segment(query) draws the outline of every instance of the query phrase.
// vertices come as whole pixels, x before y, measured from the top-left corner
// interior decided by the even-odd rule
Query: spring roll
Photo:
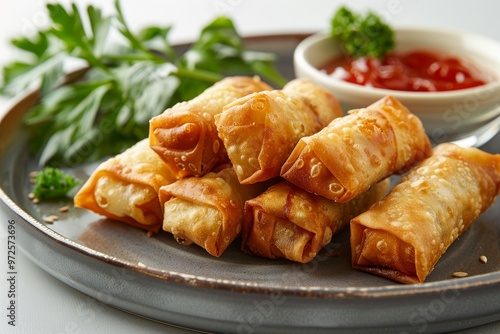
[[[448,248],[478,217],[484,211],[493,204],[500,190],[500,154],[492,155],[475,148],[463,148],[448,143],[437,146],[433,151],[433,155],[416,167],[395,186],[388,195],[369,210],[351,220],[351,236],[352,264],[354,268],[389,278],[404,283],[422,283],[431,272],[438,261]]]
[[[241,183],[248,184],[265,181],[278,176],[282,166],[292,151],[299,139],[317,132],[323,128],[332,120],[343,115],[340,105],[335,97],[317,85],[305,79],[296,79],[284,86],[283,90],[266,91],[255,93],[239,99],[226,106],[221,114],[215,115],[215,122],[217,129]]]
[[[229,103],[248,94],[264,90],[268,90],[272,88],[256,77],[228,77],[218,82],[190,101],[179,103],[168,109],[160,115],[153,117],[150,121],[150,144],[153,150],[157,152],[175,173],[177,178],[189,176],[202,176],[215,166],[227,162],[228,158],[225,148],[218,136],[214,123],[214,116],[222,111],[223,107]]]
[[[202,247],[210,254],[216,257],[220,257],[226,249],[240,233],[245,201],[256,196],[265,190],[266,184],[264,183],[253,185],[241,185],[238,181],[234,170],[230,164],[223,167],[218,167],[211,172],[201,177],[188,177],[160,188],[159,195],[163,208],[164,215],[163,230],[172,233],[177,242],[184,245],[196,244]]]
[[[242,250],[249,253],[268,258],[285,258],[297,262],[306,263],[312,260],[324,246],[328,244],[334,235],[340,231],[349,223],[350,219],[365,211],[384,196],[389,188],[390,182],[387,178],[372,187],[366,192],[346,203],[337,203],[324,197],[312,194],[286,181],[273,185],[261,195],[246,202],[242,234]]]
[[[335,119],[321,131],[311,136],[302,138],[294,149],[290,156],[283,166],[281,172],[282,177],[306,190],[339,202],[346,202],[366,191],[374,184],[395,173],[402,173],[431,154],[431,145],[420,120],[398,101],[392,97],[388,96],[365,108],[351,111],[347,116]]]
[[[175,176],[163,161],[149,146],[149,139],[144,139],[120,154],[105,161],[98,166],[74,198],[74,206],[87,209],[103,216],[154,232],[159,232],[163,221],[163,216],[158,196],[158,191],[161,186],[169,184],[176,180]]]

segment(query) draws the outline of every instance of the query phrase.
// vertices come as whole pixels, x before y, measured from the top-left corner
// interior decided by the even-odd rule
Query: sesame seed
[[[33,193],[29,193],[28,196],[29,199],[31,200],[35,199],[35,194]]]
[[[220,148],[220,142],[217,140],[215,140],[213,144],[213,151],[216,155],[217,154]]]
[[[485,255],[481,255],[480,257],[480,261],[484,263],[487,263],[487,257]]]
[[[315,178],[315,177],[319,176],[319,175],[321,171],[321,167],[322,167],[320,163],[319,163],[312,166],[310,172],[310,176],[311,178]]]
[[[56,220],[53,216],[46,216],[48,217],[44,217],[43,220],[47,223],[51,224],[52,223]]]
[[[59,208],[59,212],[63,213],[64,212],[68,212],[70,208],[69,206],[64,206]]]
[[[41,200],[37,198],[33,198],[32,201],[33,204],[38,204],[40,201]]]
[[[152,238],[154,236],[154,232],[152,231],[148,231],[146,235],[147,235],[148,238]]]
[[[458,272],[454,272],[453,275],[455,277],[464,277],[468,276],[468,273],[459,271]]]
[[[302,169],[300,168],[304,167],[305,164],[303,159],[298,159],[295,164],[295,167],[298,169]]]

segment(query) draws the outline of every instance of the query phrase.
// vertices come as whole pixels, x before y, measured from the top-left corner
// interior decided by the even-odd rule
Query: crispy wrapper
[[[157,152],[175,173],[177,178],[203,175],[211,170],[214,166],[227,162],[228,158],[224,146],[218,136],[214,121],[214,116],[220,113],[225,105],[248,94],[264,90],[268,90],[272,88],[256,77],[228,77],[218,82],[190,101],[179,103],[150,120],[150,130],[149,135],[151,148]]]
[[[354,268],[389,278],[404,283],[422,283],[433,269],[435,265],[448,248],[495,200],[500,190],[500,154],[492,155],[475,148],[461,148],[453,144],[441,144],[434,149],[433,155],[416,167],[396,185],[386,197],[364,213],[351,220],[351,236],[352,264]]]
[[[160,188],[159,195],[163,208],[164,215],[163,230],[171,233],[180,244],[189,245],[194,243],[200,246],[213,256],[220,257],[226,249],[240,233],[245,201],[258,195],[268,186],[264,183],[253,185],[240,185],[234,170],[231,165],[216,167],[221,171],[213,171],[201,177],[188,177],[166,186]]]
[[[261,195],[246,202],[242,236],[242,250],[260,256],[270,258],[285,258],[297,262],[306,263],[312,260],[324,246],[328,244],[334,235],[345,227],[353,217],[365,211],[384,196],[389,188],[390,182],[388,178],[371,187],[367,192],[346,203],[338,203],[321,196],[310,193],[286,181],[277,184],[271,187]]]
[[[431,151],[431,145],[420,120],[398,101],[392,97],[388,96],[365,108],[357,110],[351,110],[347,116],[336,118],[321,131],[311,136],[302,138],[294,149],[292,153],[281,169],[281,176],[291,182],[306,190],[341,203],[346,202],[368,190],[374,184],[393,174],[405,171],[429,155]]]
[[[160,230],[163,219],[163,215],[158,197],[158,191],[161,186],[174,182],[176,179],[168,167],[149,146],[149,139],[144,139],[124,152],[101,163],[74,197],[74,206],[84,208],[112,219],[124,222],[130,225],[150,231],[156,232]]]
[[[279,176],[281,168],[300,138],[310,135],[319,131],[335,118],[343,115],[340,105],[335,97],[317,85],[305,79],[295,79],[284,86],[283,90],[266,91],[250,94],[231,103],[225,107],[222,113],[215,116],[215,122],[219,135],[226,147],[229,158],[234,166],[240,182],[246,184],[261,182]]]
[[[302,138],[296,146],[281,170],[281,176],[302,188],[309,191],[339,202],[346,202],[366,191],[374,184],[395,173],[402,173],[431,154],[431,145],[420,120],[398,101],[392,97],[387,96],[366,108],[350,111],[348,116],[334,119],[329,125],[319,132],[311,136]]]

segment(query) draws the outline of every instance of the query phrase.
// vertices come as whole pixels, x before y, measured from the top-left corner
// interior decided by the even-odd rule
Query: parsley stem
[[[103,62],[104,61],[145,61],[152,60],[152,57],[148,54],[140,53],[142,54],[108,54],[102,55]]]
[[[132,47],[137,50],[141,51],[145,54],[149,55],[151,60],[156,62],[160,61],[161,62],[165,60],[163,58],[153,53],[145,47],[143,43],[131,32],[124,17],[119,0],[115,0],[116,16],[117,21],[121,24],[120,31],[125,38],[128,39]]]
[[[174,75],[179,78],[187,78],[199,80],[211,83],[215,83],[223,78],[224,77],[220,74],[216,73],[202,70],[188,70],[181,68],[179,68],[174,72],[171,74]]]
[[[109,74],[111,74],[112,73],[110,69],[104,64],[103,64],[101,60],[97,58],[92,54],[91,53],[87,53],[85,56],[81,55],[80,58],[85,59],[88,63],[90,66],[99,68],[105,72]]]

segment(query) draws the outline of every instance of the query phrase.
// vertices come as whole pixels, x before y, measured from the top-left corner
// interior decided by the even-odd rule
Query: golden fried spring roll
[[[214,116],[222,111],[223,107],[229,103],[248,94],[264,90],[268,90],[272,88],[256,77],[228,77],[218,82],[190,101],[179,103],[150,120],[150,144],[153,150],[157,152],[171,168],[178,178],[194,175],[199,176],[205,174],[215,166],[228,161],[227,153],[218,136],[214,123]]]
[[[159,194],[164,213],[163,230],[171,233],[180,244],[188,245],[194,243],[200,246],[213,256],[219,257],[240,233],[245,201],[256,196],[265,190],[266,183],[255,185],[241,185],[238,181],[233,166],[227,165],[219,171],[213,171],[201,177],[188,177],[166,186],[160,188]]]
[[[158,196],[158,190],[161,186],[171,183],[176,180],[172,172],[159,156],[150,148],[148,139],[144,139],[127,150],[118,155],[107,160],[99,165],[79,191],[74,198],[74,206],[88,209],[106,217],[126,223],[149,231],[158,232],[161,227],[163,216]]]
[[[335,119],[321,131],[311,136],[302,138],[297,145],[281,170],[281,176],[302,188],[309,191],[339,202],[346,202],[366,191],[374,184],[395,173],[401,173],[431,154],[431,145],[420,120],[398,101],[392,97],[388,96],[365,108],[351,111],[347,116]]]
[[[388,195],[369,210],[351,220],[351,238],[352,264],[354,268],[386,277],[404,283],[422,283],[433,269],[438,260],[452,243],[469,227],[472,222],[494,202],[500,190],[500,154],[492,155],[475,148],[461,148],[453,144],[441,144],[435,148],[432,156],[416,167],[395,186]]]
[[[248,184],[265,181],[279,175],[282,166],[292,151],[299,139],[317,132],[327,125],[332,119],[342,116],[342,110],[335,97],[317,85],[305,79],[296,79],[284,86],[283,90],[266,91],[255,93],[239,99],[226,106],[223,112],[215,116],[215,122],[217,129],[241,183]]]
[[[346,203],[337,203],[324,197],[310,193],[286,181],[276,184],[259,196],[246,202],[244,220],[242,232],[242,250],[260,256],[274,259],[281,257],[297,262],[306,263],[312,260],[324,246],[328,244],[334,235],[345,227],[353,217],[365,211],[384,196],[389,188],[390,182],[387,178],[372,187],[366,192]]]

